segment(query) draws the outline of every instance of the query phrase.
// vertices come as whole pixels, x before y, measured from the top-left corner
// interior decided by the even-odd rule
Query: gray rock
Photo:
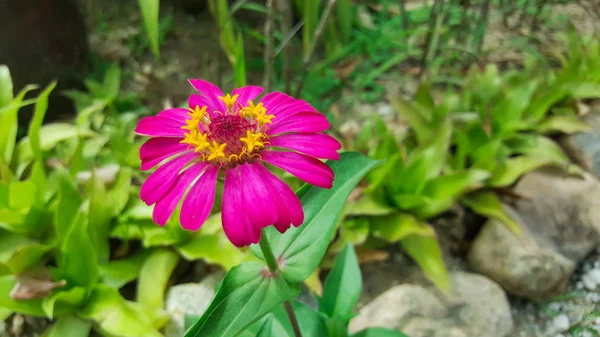
[[[351,320],[349,330],[353,333],[371,327],[379,326],[399,330],[412,337],[466,337],[470,336],[487,337],[505,337],[511,332],[513,325],[510,309],[507,299],[502,289],[499,285],[483,276],[461,272],[457,272],[450,275],[453,293],[449,298],[444,298],[434,289],[417,285],[405,284],[396,286],[385,292],[363,307],[358,316]]]
[[[419,285],[403,284],[394,287],[388,290],[363,307],[358,316],[351,320],[349,328],[350,332],[354,333],[369,327],[384,327],[392,329],[402,328],[408,319],[415,317],[432,318],[442,318],[447,314],[447,310],[442,301],[435,296],[432,292]]]
[[[566,285],[575,268],[574,262],[550,249],[539,247],[527,232],[523,230],[523,235],[520,239],[502,223],[492,218],[484,226],[472,245],[468,255],[468,259],[474,270],[489,277],[497,282],[510,293],[523,297],[534,298],[549,296],[560,292]]]
[[[497,283],[481,275],[460,272],[451,274],[451,278],[453,293],[451,299],[450,312],[455,322],[465,322],[467,326],[462,328],[467,331],[469,336],[489,337],[502,336],[507,336],[513,328],[513,323],[510,306],[503,290]]]
[[[174,286],[169,289],[165,303],[165,310],[171,314],[171,319],[164,328],[166,337],[179,337],[183,336],[185,332],[184,325],[184,318],[186,314],[191,315],[202,315],[208,307],[215,295],[216,287],[223,277],[222,273],[218,272],[210,275],[199,283],[193,283],[181,284]]]
[[[468,337],[472,336],[465,331],[453,325],[454,324],[452,320],[444,319],[442,320],[426,318],[415,318],[408,323],[402,330],[407,336],[414,337]]]
[[[476,238],[468,255],[468,260],[476,271],[490,277],[513,294],[532,299],[546,298],[560,293],[567,285],[577,263],[590,253],[600,241],[600,209],[596,207],[600,200],[600,183],[590,174],[584,173],[582,177],[570,176],[555,168],[546,168],[528,174],[521,179],[515,188],[515,192],[524,198],[515,203],[514,207],[505,205],[506,210],[521,228],[522,236],[518,237],[497,220],[489,219]]]
[[[595,174],[596,176],[600,176],[600,115],[594,113],[588,115],[585,119],[586,123],[593,129],[589,132],[580,133],[568,136],[564,136],[560,141],[561,144],[574,161],[585,169]]]

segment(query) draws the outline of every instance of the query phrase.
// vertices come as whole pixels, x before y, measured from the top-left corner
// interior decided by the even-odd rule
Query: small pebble
[[[554,331],[561,332],[563,332],[569,329],[570,324],[569,319],[565,314],[560,314],[553,319],[552,324]]]
[[[584,285],[586,289],[591,290],[595,290],[597,285],[598,284],[591,279],[586,276],[588,275],[584,276],[582,280]]]
[[[589,279],[593,281],[597,284],[600,284],[600,269],[591,269],[586,275]]]

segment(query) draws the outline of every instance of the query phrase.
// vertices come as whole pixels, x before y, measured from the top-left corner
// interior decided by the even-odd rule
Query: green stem
[[[271,247],[267,235],[267,233],[263,230],[259,244],[264,256],[266,262],[271,273],[275,273],[279,271],[279,267]]]
[[[265,260],[268,266],[270,272],[274,274],[279,271],[279,266],[269,242],[266,231],[263,230],[259,244]],[[290,301],[289,300],[284,302],[284,306],[292,327],[295,335],[295,337],[302,337],[298,321]]]

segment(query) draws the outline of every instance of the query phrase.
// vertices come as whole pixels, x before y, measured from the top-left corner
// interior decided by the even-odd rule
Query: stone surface
[[[511,332],[513,325],[510,309],[507,299],[502,289],[499,285],[483,276],[464,272],[455,272],[450,275],[452,286],[452,293],[450,297],[446,298],[438,293],[434,288],[411,284],[405,284],[396,286],[388,290],[363,307],[358,316],[353,319],[350,324],[350,331],[355,332],[371,327],[381,326],[392,329],[399,329],[409,336],[414,337],[440,337],[444,336],[461,337],[473,336],[484,337],[505,337]]]
[[[169,289],[165,303],[165,310],[171,314],[171,319],[165,327],[165,337],[181,337],[185,333],[184,324],[184,318],[186,314],[197,315],[202,315],[210,304],[215,294],[216,287],[223,277],[222,273],[218,272],[208,276],[199,283],[190,283],[175,285]]]
[[[528,174],[521,179],[515,188],[515,192],[524,198],[515,203],[514,207],[505,205],[506,210],[520,226],[523,235],[518,237],[497,220],[488,220],[474,241],[468,256],[468,260],[476,271],[492,278],[513,294],[532,299],[545,298],[558,294],[564,289],[578,262],[588,255],[596,246],[600,240],[598,229],[600,228],[600,209],[596,207],[600,201],[600,185],[593,175],[586,173],[581,177],[569,176],[557,169],[547,168]]]
[[[591,128],[591,132],[580,133],[568,136],[564,136],[560,141],[561,145],[565,148],[565,151],[578,165],[600,177],[600,114],[600,106],[596,108],[597,111],[586,116],[585,121]]]

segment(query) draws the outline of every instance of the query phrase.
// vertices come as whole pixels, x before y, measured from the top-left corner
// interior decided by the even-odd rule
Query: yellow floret
[[[239,139],[243,142],[246,143],[247,147],[247,152],[250,153],[255,149],[259,148],[264,147],[264,143],[263,140],[266,136],[265,134],[261,132],[257,133],[253,133],[252,131],[248,130],[246,135],[247,136]]]
[[[228,109],[232,107],[233,107],[236,102],[238,97],[239,97],[239,94],[234,95],[233,97],[229,94],[227,94],[223,97],[219,97],[226,105]]]
[[[208,148],[208,152],[209,150],[210,154],[207,159],[208,160],[218,159],[225,158],[224,150],[227,144],[228,143],[219,144],[215,141],[213,141],[211,145]]]

